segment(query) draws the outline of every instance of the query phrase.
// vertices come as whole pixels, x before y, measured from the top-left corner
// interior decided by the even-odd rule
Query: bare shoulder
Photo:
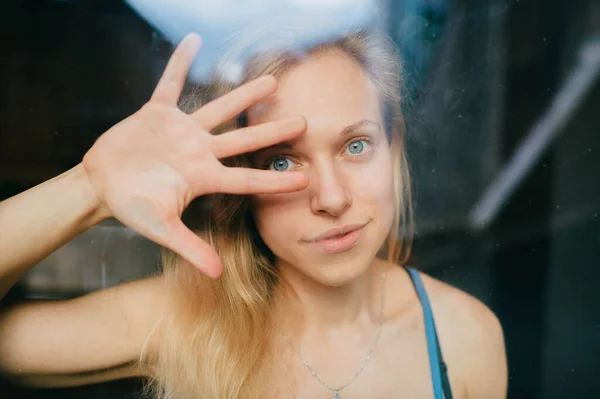
[[[502,334],[502,329],[499,321],[495,314],[484,304],[480,300],[461,290],[421,272],[420,274],[431,303],[432,309],[435,315],[436,322],[441,329],[443,323],[448,324],[443,327],[452,332],[452,335],[457,339],[461,337],[472,339],[485,339],[493,333],[498,334]]]
[[[486,305],[476,298],[465,292],[421,272],[422,280],[429,297],[437,328],[441,347],[450,371],[455,373],[464,384],[469,397],[505,398],[507,386],[507,369],[503,330],[498,318]]]

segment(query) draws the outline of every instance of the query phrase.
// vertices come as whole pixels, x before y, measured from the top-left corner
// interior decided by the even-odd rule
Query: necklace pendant
[[[334,391],[334,395],[332,399],[340,399],[340,397],[338,391]]]

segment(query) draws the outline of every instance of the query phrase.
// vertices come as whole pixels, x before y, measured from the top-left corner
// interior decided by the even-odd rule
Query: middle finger
[[[273,93],[277,90],[277,82],[273,76],[267,75],[251,81],[208,103],[192,114],[193,117],[201,122],[203,128],[210,131],[222,123],[230,120],[255,103]]]
[[[306,131],[306,120],[302,117],[295,117],[283,120],[265,123],[258,125],[244,128],[214,136],[212,140],[212,147],[214,155],[218,159],[227,158],[236,155],[255,151],[275,144],[285,140],[290,140],[298,136]]]

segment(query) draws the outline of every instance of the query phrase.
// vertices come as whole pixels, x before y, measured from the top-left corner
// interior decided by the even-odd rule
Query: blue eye
[[[268,168],[269,170],[280,171],[282,172],[287,170],[294,164],[291,160],[287,159],[289,158],[281,157],[282,156],[274,158],[272,160],[267,163]]]
[[[282,155],[280,155],[275,157],[271,158],[264,164],[264,168],[271,170],[282,172],[287,171],[293,168],[296,164],[287,157]],[[356,156],[360,155],[366,152],[370,149],[371,139],[367,138],[362,138],[351,142],[346,146],[348,152],[349,150],[349,155]]]
[[[364,139],[360,139],[362,140],[356,140],[350,143],[347,147],[352,155],[357,155],[363,152],[365,148],[365,144],[366,142],[367,146],[369,145],[368,140]]]

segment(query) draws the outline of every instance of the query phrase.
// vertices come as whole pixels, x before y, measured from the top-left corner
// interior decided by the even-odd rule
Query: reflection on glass
[[[588,398],[595,392],[594,373],[598,366],[600,311],[596,294],[600,201],[599,135],[600,7],[592,0],[569,4],[506,0],[466,1],[353,1],[222,3],[132,1],[124,2],[81,2],[16,3],[6,6],[10,30],[4,54],[1,103],[0,168],[0,277],[2,294],[15,283],[4,299],[0,324],[0,366],[3,391],[14,397],[141,397],[143,380],[130,377],[151,372],[133,366],[135,359],[114,347],[123,337],[149,336],[144,354],[163,353],[162,377],[193,370],[194,378],[171,379],[171,392],[209,380],[219,372],[221,385],[251,393],[253,385],[273,388],[258,396],[297,397],[306,390],[306,397],[432,397],[445,389],[443,366],[429,360],[443,356],[453,397],[488,397],[501,372],[476,376],[497,364],[490,353],[507,353],[509,398]],[[90,148],[100,148],[105,131],[139,111],[152,95],[174,48],[190,30],[199,32],[204,39],[178,104],[190,114],[250,76],[263,75],[275,51],[297,69],[273,72],[281,82],[275,99],[231,116],[237,126],[255,126],[301,112],[308,122],[307,139],[291,140],[303,127],[291,121],[276,128],[296,145],[256,152],[240,161],[255,168],[284,159],[291,172],[307,172],[307,189],[284,194],[255,194],[251,202],[232,203],[214,221],[207,217],[225,203],[208,196],[195,200],[184,214],[184,221],[206,240],[231,241],[224,232],[252,230],[247,245],[258,250],[252,259],[289,285],[266,299],[252,294],[276,284],[267,274],[240,279],[231,297],[223,297],[193,266],[173,268],[180,259],[160,249],[170,244],[156,224],[139,224],[152,212],[136,201],[116,219],[77,211],[79,164]],[[382,154],[392,126],[402,118],[407,164],[393,170],[411,173],[415,239],[405,266],[419,269],[426,286],[422,292],[416,275],[376,264],[384,273],[364,274],[372,247],[393,217],[385,200],[386,176]],[[402,63],[369,91],[362,74],[331,54],[317,58],[308,50],[364,27],[382,30],[398,49]],[[172,267],[171,276],[184,282],[169,304],[181,335],[171,335],[172,348],[155,346],[163,330],[155,318],[164,305],[150,284],[163,267]],[[484,304],[499,319],[505,350],[491,351],[476,336],[465,315],[472,304]],[[121,165],[107,182],[124,182],[136,157],[141,157],[153,141],[147,137],[111,145],[116,155],[103,165]],[[332,285],[366,280],[364,291],[334,307],[332,292],[298,284],[300,276]],[[121,186],[122,193],[145,188],[161,199],[172,176],[166,169],[162,175],[143,174]],[[208,341],[213,330],[215,342],[246,355],[231,368],[216,344],[200,356],[190,348]],[[225,318],[201,301],[176,301],[199,292],[215,292],[214,299],[232,304]],[[254,326],[274,320],[282,333],[261,350]],[[396,242],[405,246],[382,248],[380,259],[407,248],[411,225],[399,223]],[[342,239],[315,242],[316,235],[352,223]],[[437,291],[436,284],[469,293],[456,303]],[[126,334],[109,318],[132,314]],[[173,249],[192,263],[200,263],[192,250],[180,245]],[[174,159],[207,148],[190,141]],[[401,109],[383,108],[383,115],[367,105],[382,100]],[[391,316],[403,303],[412,303],[414,311]],[[357,120],[367,120],[339,139],[335,137]],[[280,304],[265,316],[260,300]],[[266,372],[269,359],[280,359],[276,373]],[[202,311],[209,315],[200,327],[191,321]],[[249,302],[263,318],[248,319]],[[236,331],[223,327],[222,320],[239,323]],[[35,301],[28,309],[14,303],[24,299]],[[198,361],[184,368],[183,353]],[[437,352],[433,318],[442,342]],[[55,390],[31,389],[31,385],[63,387]],[[203,271],[218,274],[217,260]],[[406,332],[411,320],[418,326],[412,336]],[[396,73],[402,79],[397,90],[391,82]],[[226,165],[237,165],[238,159],[223,157]],[[338,326],[354,325],[354,336]],[[205,128],[216,134],[232,127]],[[435,317],[427,318],[427,297]],[[185,334],[197,327],[196,341]],[[103,220],[87,229],[80,223]],[[226,268],[243,258],[224,260]],[[468,370],[469,353],[478,352]],[[215,89],[213,78],[227,83]]]

